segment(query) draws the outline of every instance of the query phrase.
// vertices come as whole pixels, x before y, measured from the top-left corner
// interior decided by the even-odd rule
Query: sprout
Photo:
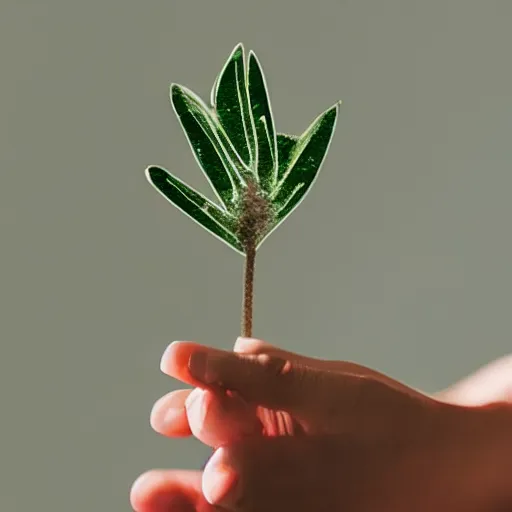
[[[146,169],[146,175],[151,184],[170,202],[212,234],[245,257],[243,310],[242,315],[242,336],[252,337],[253,286],[256,251],[266,239],[302,201],[314,182],[327,153],[335,128],[340,101],[319,115],[302,135],[297,137],[276,132],[265,77],[256,55],[250,50],[246,63],[244,47],[239,43],[232,52],[213,86],[209,107],[188,88],[175,84],[171,85],[171,102],[198,163],[216,194],[219,203],[212,202],[161,167],[151,166]]]

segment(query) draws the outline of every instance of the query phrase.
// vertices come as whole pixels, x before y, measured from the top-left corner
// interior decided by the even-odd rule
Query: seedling
[[[218,202],[213,202],[161,167],[151,166],[146,169],[146,178],[170,202],[216,237],[245,257],[241,333],[245,337],[252,337],[254,275],[256,253],[266,239],[302,201],[314,183],[330,145],[335,128],[340,102],[319,115],[300,137],[276,132],[265,78],[260,64],[254,52],[250,51],[246,60],[244,47],[239,43],[232,52],[214,84],[209,106],[190,90],[178,84],[172,84],[170,90],[171,102],[198,163],[216,194]]]

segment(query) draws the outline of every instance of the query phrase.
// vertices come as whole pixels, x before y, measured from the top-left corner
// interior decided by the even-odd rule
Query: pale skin
[[[260,340],[238,339],[233,352],[222,351],[189,342],[175,342],[168,347],[161,361],[161,371],[193,387],[172,392],[157,401],[151,413],[151,425],[160,434],[170,437],[194,436],[216,450],[203,471],[153,470],[140,476],[131,489],[131,503],[136,512],[285,512],[317,512],[414,511],[486,512],[512,510],[512,355],[497,361],[435,396],[423,394],[368,368],[353,363],[314,359],[284,351]],[[200,354],[208,356],[206,375],[202,359]]]

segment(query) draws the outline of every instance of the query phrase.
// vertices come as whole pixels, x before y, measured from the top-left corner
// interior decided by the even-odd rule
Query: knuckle
[[[269,354],[257,354],[251,357],[255,361],[259,368],[266,373],[278,377],[284,375],[290,371],[291,367],[291,363],[285,359],[270,356]]]

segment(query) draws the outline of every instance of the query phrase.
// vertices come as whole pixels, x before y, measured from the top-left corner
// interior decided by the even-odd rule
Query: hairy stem
[[[252,337],[254,281],[256,250],[258,242],[267,230],[271,217],[271,205],[268,200],[263,194],[256,183],[251,178],[248,182],[239,206],[237,232],[240,241],[243,246],[245,255],[244,280],[242,312],[241,331],[242,337]]]
[[[246,253],[244,267],[244,279],[243,298],[242,311],[241,332],[241,336],[249,338],[252,337],[253,311],[254,283],[255,262],[256,254],[256,248],[254,243],[249,243],[246,248]]]

